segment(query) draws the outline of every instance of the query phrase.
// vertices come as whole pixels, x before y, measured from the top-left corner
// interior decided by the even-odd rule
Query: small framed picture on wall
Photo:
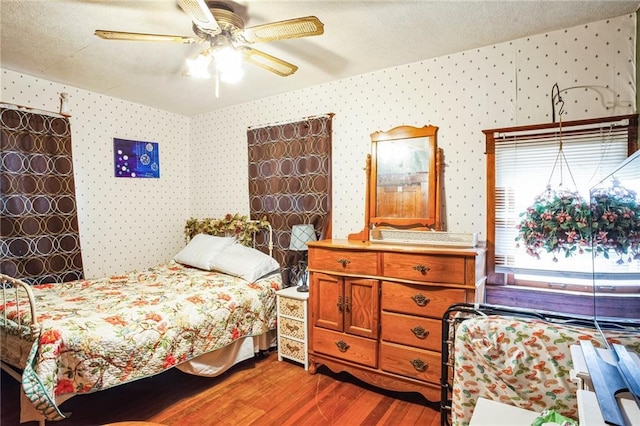
[[[136,178],[160,178],[159,146],[157,142],[136,141],[116,138],[114,138],[114,161],[115,177]]]

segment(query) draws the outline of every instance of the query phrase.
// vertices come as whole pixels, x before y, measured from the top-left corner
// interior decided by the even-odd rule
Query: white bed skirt
[[[234,365],[240,362],[251,358],[260,351],[275,347],[277,343],[277,334],[275,329],[259,336],[251,336],[239,339],[230,345],[210,353],[204,354],[193,359],[180,364],[175,367],[186,373],[200,376],[213,377],[220,375]]]

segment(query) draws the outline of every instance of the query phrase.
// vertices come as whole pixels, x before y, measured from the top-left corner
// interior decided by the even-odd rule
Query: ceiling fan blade
[[[258,50],[245,46],[237,47],[243,54],[246,61],[281,76],[288,76],[293,74],[297,71],[298,67],[290,63]]]
[[[142,33],[123,32],[102,30],[96,30],[94,34],[102,39],[113,40],[139,41],[152,42],[170,42],[186,44],[192,44],[197,43],[201,41],[191,37],[171,35],[148,34]]]
[[[189,15],[195,25],[202,31],[208,34],[215,35],[221,33],[221,29],[204,0],[178,0],[178,4],[188,16]]]
[[[324,34],[324,25],[316,16],[308,16],[251,27],[243,29],[243,36],[247,43],[266,42],[277,40],[296,38],[319,35]]]

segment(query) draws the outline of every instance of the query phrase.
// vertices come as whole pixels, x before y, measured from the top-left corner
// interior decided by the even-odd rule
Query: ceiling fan
[[[297,71],[298,66],[248,46],[250,44],[319,35],[324,33],[324,25],[316,16],[310,16],[297,18],[244,28],[244,21],[237,15],[229,4],[219,1],[191,0],[177,0],[178,5],[193,21],[192,29],[196,37],[101,30],[96,30],[95,35],[106,40],[120,40],[158,42],[169,42],[187,44],[208,42],[209,47],[202,51],[195,59],[186,61],[191,65],[189,75],[197,76],[203,72],[207,77],[209,64],[214,60],[218,73],[236,76],[241,70],[238,62],[242,57],[248,62],[281,76],[289,76]],[[227,55],[234,56],[230,63]]]

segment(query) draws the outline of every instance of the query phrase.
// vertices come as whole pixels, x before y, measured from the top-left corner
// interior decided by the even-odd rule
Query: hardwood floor
[[[192,376],[174,369],[157,376],[92,394],[77,396],[60,405],[62,410],[73,412],[72,416],[60,422],[46,422],[51,426],[97,425],[126,421],[146,421],[168,425],[367,425],[409,425],[436,426],[440,425],[439,403],[426,401],[420,394],[388,392],[368,385],[346,374],[336,374],[321,366],[316,375],[311,375],[298,364],[287,361],[277,362],[277,353],[273,352],[265,356],[246,361],[216,379]],[[1,425],[6,426],[19,425],[19,384],[3,371],[1,381]],[[32,422],[25,425],[36,425]]]

